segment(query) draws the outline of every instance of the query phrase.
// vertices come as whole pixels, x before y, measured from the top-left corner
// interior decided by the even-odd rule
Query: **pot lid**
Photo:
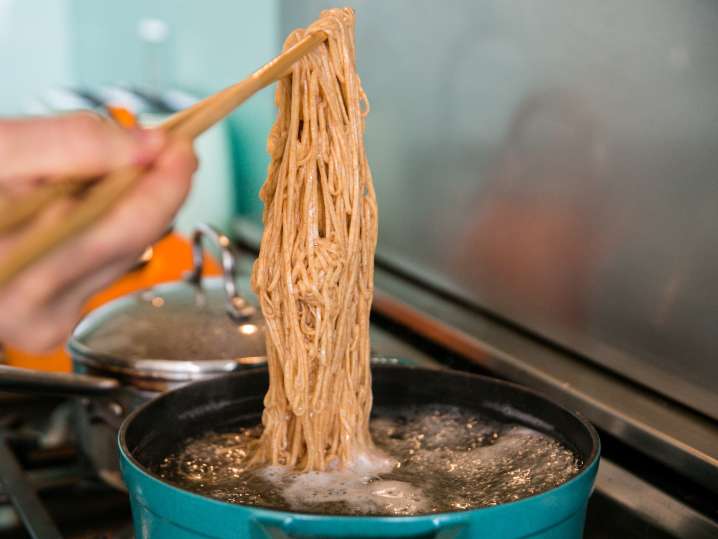
[[[243,365],[257,365],[265,362],[265,343],[264,320],[253,296],[247,294],[240,296],[236,290],[233,263],[229,272],[223,252],[224,277],[207,278],[197,283],[195,271],[187,280],[160,285],[116,299],[89,313],[74,330],[68,346],[74,360],[97,369],[115,371],[130,375],[175,380],[190,380],[213,374],[235,370]]]

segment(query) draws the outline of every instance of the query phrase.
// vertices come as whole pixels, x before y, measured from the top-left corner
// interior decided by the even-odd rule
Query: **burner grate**
[[[12,398],[0,393],[2,403],[0,415],[0,539],[133,539],[129,502],[126,494],[111,488],[101,482],[78,454],[72,435],[67,435],[61,431],[69,416],[65,413],[69,401],[47,398]]]
[[[30,535],[34,539],[62,539],[60,532],[39,498],[35,490],[22,469],[8,443],[7,434],[3,433],[0,436],[0,484],[3,488],[4,493],[9,497]]]

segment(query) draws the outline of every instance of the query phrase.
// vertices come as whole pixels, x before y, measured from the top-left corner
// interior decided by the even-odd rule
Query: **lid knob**
[[[223,273],[223,281],[226,298],[225,302],[226,310],[230,317],[238,322],[246,321],[256,313],[256,308],[239,295],[236,282],[238,253],[231,241],[227,236],[214,227],[206,223],[199,223],[194,229],[192,235],[192,247],[193,269],[186,277],[186,281],[197,285],[201,284],[204,257],[203,250],[203,238],[209,238],[219,248]]]

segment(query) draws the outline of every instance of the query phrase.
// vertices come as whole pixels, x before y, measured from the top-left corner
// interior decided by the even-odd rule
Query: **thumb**
[[[48,118],[14,119],[0,121],[0,161],[3,165],[0,174],[2,178],[62,176],[72,175],[83,176],[98,175],[125,165],[149,163],[158,155],[164,144],[165,137],[161,131],[145,129],[125,130],[91,113],[76,113],[68,115]]]

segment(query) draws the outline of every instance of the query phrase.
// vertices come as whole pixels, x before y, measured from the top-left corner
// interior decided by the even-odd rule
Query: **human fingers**
[[[148,172],[128,194],[97,224],[37,262],[0,290],[0,340],[19,338],[17,334],[24,327],[44,327],[45,338],[37,341],[44,342],[59,334],[49,329],[51,320],[61,321],[62,316],[50,317],[47,313],[60,311],[72,324],[78,319],[83,301],[76,298],[86,298],[88,286],[91,293],[99,289],[94,277],[108,267],[129,268],[146,247],[162,236],[188,192],[192,174],[197,164],[190,143],[178,142],[170,145]],[[88,281],[88,285],[77,289],[77,283]]]
[[[0,317],[0,332],[3,342],[31,353],[43,353],[63,343],[68,338],[81,316],[84,306],[95,293],[113,282],[129,270],[128,262],[123,260],[107,266],[83,281],[78,282],[65,288],[49,303],[40,308],[34,307],[29,303],[23,313],[15,312],[13,317]]]
[[[154,129],[124,129],[91,113],[75,113],[56,117],[11,119],[0,121],[0,161],[3,165],[0,175],[1,179],[73,176],[88,177],[105,173],[113,169],[132,164],[147,164],[157,157],[165,143],[165,136],[161,131]]]

